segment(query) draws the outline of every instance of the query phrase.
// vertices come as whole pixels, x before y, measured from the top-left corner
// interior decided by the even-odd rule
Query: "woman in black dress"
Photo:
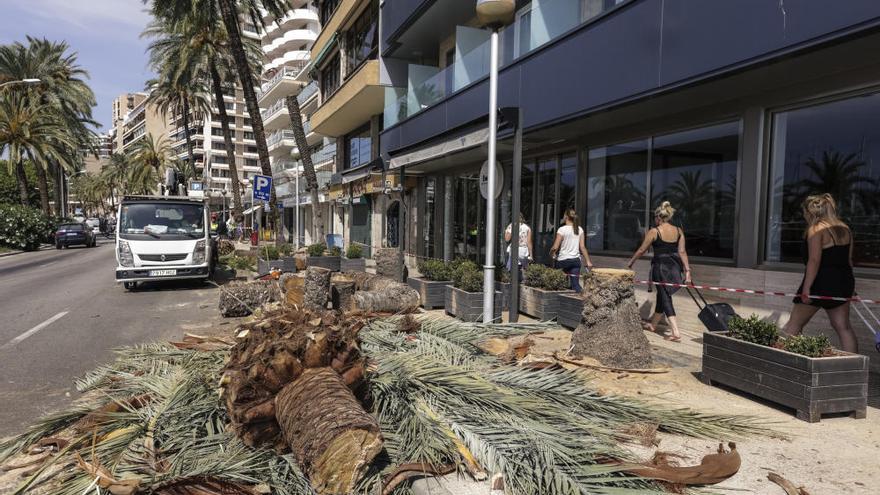
[[[830,194],[809,196],[802,205],[803,214],[807,224],[804,243],[804,260],[806,267],[804,277],[798,291],[799,296],[795,298],[789,320],[782,330],[788,336],[800,334],[805,326],[819,309],[825,309],[832,326],[838,334],[841,346],[844,351],[858,353],[857,339],[849,321],[849,302],[810,298],[810,296],[828,296],[844,298],[851,298],[854,294],[855,281],[852,266],[852,234],[848,226],[838,218],[835,201]]]
[[[679,284],[691,284],[689,262],[685,247],[685,238],[682,230],[670,223],[675,211],[668,201],[664,201],[655,211],[655,227],[646,232],[643,242],[628,263],[629,269],[649,248],[653,248],[653,257],[651,261],[651,281]],[[649,322],[645,324],[647,330],[654,332],[663,315],[667,319],[672,335],[666,338],[677,343],[681,339],[678,327],[672,296],[679,288],[662,285],[656,285],[656,305],[654,314]]]

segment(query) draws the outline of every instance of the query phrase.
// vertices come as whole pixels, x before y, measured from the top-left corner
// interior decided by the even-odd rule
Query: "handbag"
[[[698,318],[707,330],[711,332],[715,332],[728,331],[728,324],[729,320],[738,315],[732,306],[727,303],[715,303],[709,304],[705,299],[699,290],[695,287],[685,287],[699,309]],[[696,292],[702,302],[702,305],[698,302],[691,289]]]

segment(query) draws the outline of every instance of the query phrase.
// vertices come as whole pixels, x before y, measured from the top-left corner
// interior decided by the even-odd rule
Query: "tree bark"
[[[188,153],[188,157],[190,168],[195,175],[196,172],[196,168],[192,143],[190,135],[189,112],[189,107],[188,100],[184,98],[183,105],[183,120],[186,144]],[[188,177],[184,179],[196,178],[194,177]],[[224,104],[221,100],[220,105]],[[187,180],[183,181],[188,184]],[[203,175],[204,173],[204,167],[203,169]]]
[[[230,128],[229,127],[229,119],[227,114],[223,97],[222,81],[216,66],[216,61],[212,59],[210,67],[211,78],[216,100],[221,103],[218,105],[219,115],[223,134],[232,187],[232,194],[235,201],[232,208],[234,217],[238,218],[243,216],[241,205],[241,196],[238,172],[235,160],[234,145]]]
[[[41,209],[46,216],[51,216],[51,211],[49,199],[49,187],[45,168],[38,163],[32,162],[34,165],[35,173],[37,177],[37,182],[40,200]]]
[[[237,4],[236,0],[219,0],[220,11],[229,36],[229,42],[234,62],[243,91],[248,113],[252,123],[252,128],[255,135],[262,175],[272,176],[272,172],[264,128],[254,88],[255,81],[241,39],[241,32],[238,17]],[[278,215],[277,199],[274,180],[271,187],[270,205],[271,209],[270,217],[276,232],[276,244],[282,243],[281,228]]]
[[[302,117],[298,99],[294,96],[287,96],[285,99],[296,144],[299,151],[307,186],[311,199],[313,223],[313,239],[320,241],[324,236],[324,228],[322,211],[319,207],[318,194],[318,183],[314,166],[302,123]]]
[[[326,303],[330,299],[331,281],[332,272],[328,269],[317,267],[308,267],[305,276],[304,301],[304,307],[309,310],[318,311],[326,309]]]
[[[341,376],[331,368],[312,368],[305,371],[292,383],[284,387],[275,400],[276,417],[285,440],[289,445],[300,466],[307,475],[316,492],[323,495],[341,495],[351,493],[367,468],[384,446],[377,420],[366,412],[345,384]]]
[[[55,210],[56,214],[59,218],[63,217],[63,199],[62,195],[63,173],[63,169],[61,164],[53,161],[51,170],[54,183],[54,196]]]
[[[23,163],[20,160],[15,167],[15,171],[18,184],[19,188],[20,200],[23,206],[29,206],[29,201],[28,182]]]

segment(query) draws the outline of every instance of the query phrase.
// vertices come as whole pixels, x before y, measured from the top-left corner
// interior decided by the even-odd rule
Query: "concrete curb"
[[[55,246],[51,244],[42,244],[37,250],[33,251],[29,251],[17,250],[1,253],[0,254],[0,258],[3,258],[11,256],[28,252],[36,252],[51,249]]]

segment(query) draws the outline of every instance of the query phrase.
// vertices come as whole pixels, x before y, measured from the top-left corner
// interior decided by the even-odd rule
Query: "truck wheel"
[[[135,290],[136,286],[136,282],[124,282],[123,285],[126,290],[131,291]]]

